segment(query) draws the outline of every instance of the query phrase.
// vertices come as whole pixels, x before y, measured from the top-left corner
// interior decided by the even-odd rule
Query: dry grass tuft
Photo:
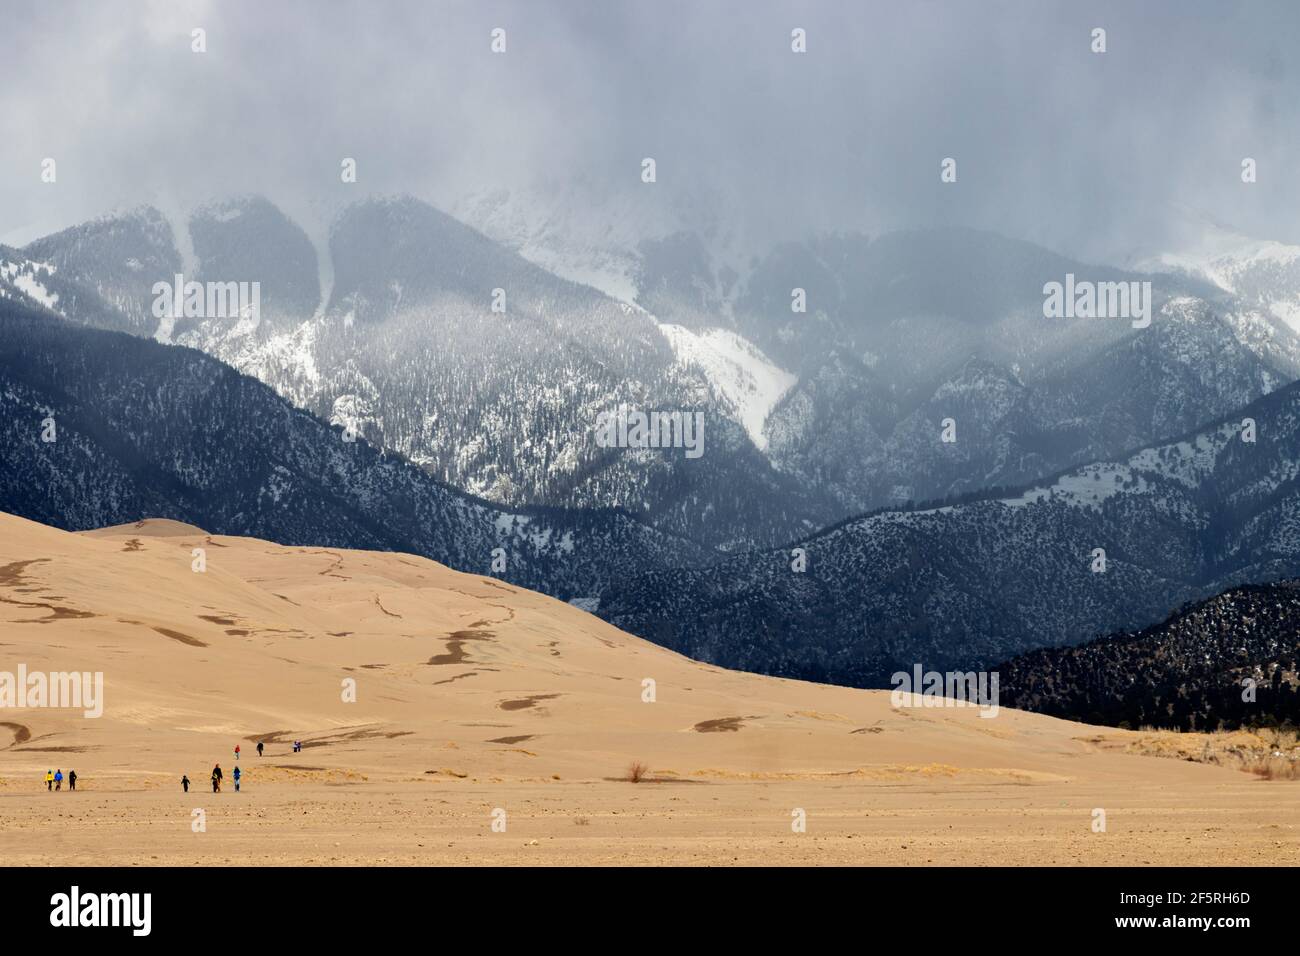
[[[1267,780],[1300,780],[1300,736],[1294,728],[1275,728],[1243,729],[1207,733],[1144,729],[1136,732],[1126,732],[1122,738],[1101,734],[1087,740],[1105,749],[1119,749],[1129,753],[1165,757],[1220,766],[1253,774]]]

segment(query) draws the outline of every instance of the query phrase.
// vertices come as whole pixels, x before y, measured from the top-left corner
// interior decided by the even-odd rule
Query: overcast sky
[[[138,201],[185,207],[223,194],[261,192],[291,210],[315,199],[331,203],[366,192],[415,194],[445,206],[468,191],[558,183],[593,198],[640,188],[640,159],[655,157],[663,201],[710,195],[752,236],[796,238],[815,231],[960,224],[986,228],[1097,259],[1180,242],[1173,203],[1262,238],[1300,242],[1300,2],[977,2],[970,0],[796,3],[761,0],[520,0],[506,3],[307,0],[95,0],[87,2],[0,0],[0,237],[12,243]],[[339,184],[339,161],[347,155],[358,160],[358,185]],[[957,158],[958,183],[940,184],[940,160]],[[39,182],[42,158],[57,159],[57,184]],[[1258,160],[1258,183],[1241,183],[1241,159]],[[490,53],[490,30],[507,30],[507,53]],[[808,53],[791,53],[790,30],[806,29]],[[1108,52],[1090,52],[1092,28],[1106,28]],[[190,52],[194,27],[207,31],[207,53]]]

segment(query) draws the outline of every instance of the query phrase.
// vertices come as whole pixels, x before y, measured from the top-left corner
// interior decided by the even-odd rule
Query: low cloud
[[[1093,258],[1119,258],[1136,249],[1177,245],[1203,216],[1256,236],[1300,243],[1300,114],[1293,54],[1300,7],[1287,2],[1003,3],[681,2],[614,4],[591,2],[200,2],[101,0],[10,8],[0,46],[0,111],[7,134],[0,146],[0,238],[13,242],[126,205],[145,201],[180,208],[228,194],[263,193],[294,212],[374,193],[411,193],[447,207],[466,195],[496,188],[565,188],[570,202],[599,202],[638,190],[641,158],[657,160],[656,200],[680,209],[705,205],[756,243],[819,232],[959,224],[987,228]],[[338,182],[342,157],[358,159],[357,186]],[[939,183],[940,160],[957,158],[958,182]],[[57,184],[39,182],[44,157],[58,161]],[[1239,180],[1243,157],[1258,161],[1258,183]],[[791,53],[790,30],[807,31],[807,54]],[[193,28],[206,29],[207,53],[190,52]],[[505,28],[507,52],[491,53],[490,31]],[[1107,53],[1089,50],[1095,27],[1107,30]]]

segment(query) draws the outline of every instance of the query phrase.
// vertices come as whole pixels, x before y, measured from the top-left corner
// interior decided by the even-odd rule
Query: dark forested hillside
[[[1272,585],[1239,587],[1179,611],[1166,621],[1140,631],[1101,638],[1076,647],[1036,650],[997,666],[1003,705],[1096,724],[1121,725],[1136,729],[1145,725],[1183,730],[1212,730],[1300,721],[1300,582],[1290,581]]]
[[[1290,385],[1182,439],[1069,471],[1023,491],[911,510],[884,511],[848,521],[782,549],[736,555],[704,569],[682,569],[614,581],[602,596],[601,614],[619,626],[718,665],[840,683],[885,687],[892,672],[920,663],[930,669],[988,667],[1035,648],[1062,646],[1158,622],[1179,606],[1243,584],[1300,576],[1300,386]]]

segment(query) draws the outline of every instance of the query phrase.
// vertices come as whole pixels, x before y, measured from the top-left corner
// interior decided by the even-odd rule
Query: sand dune
[[[0,710],[0,839],[6,862],[488,863],[1300,863],[1300,786],[1203,764],[1125,752],[1124,734],[1005,709],[989,720],[972,708],[892,708],[888,695],[736,673],[690,661],[544,596],[407,555],[289,547],[256,540],[215,536],[178,522],[151,520],[79,535],[0,515],[0,670],[103,672],[104,715],[90,720],[74,709]],[[47,794],[41,778],[51,766],[79,772],[78,794]],[[235,744],[242,744],[243,793],[229,788]],[[227,791],[212,795],[206,777],[216,761],[227,772]],[[624,780],[633,761],[649,769],[641,783]],[[1096,808],[1106,812],[1106,832],[1092,831]],[[806,833],[791,831],[797,810],[807,814]],[[506,832],[491,829],[496,809],[505,810]],[[194,549],[204,549],[206,571],[193,571]],[[190,826],[197,808],[207,816],[205,833]],[[195,783],[188,796],[178,786],[183,772]]]

